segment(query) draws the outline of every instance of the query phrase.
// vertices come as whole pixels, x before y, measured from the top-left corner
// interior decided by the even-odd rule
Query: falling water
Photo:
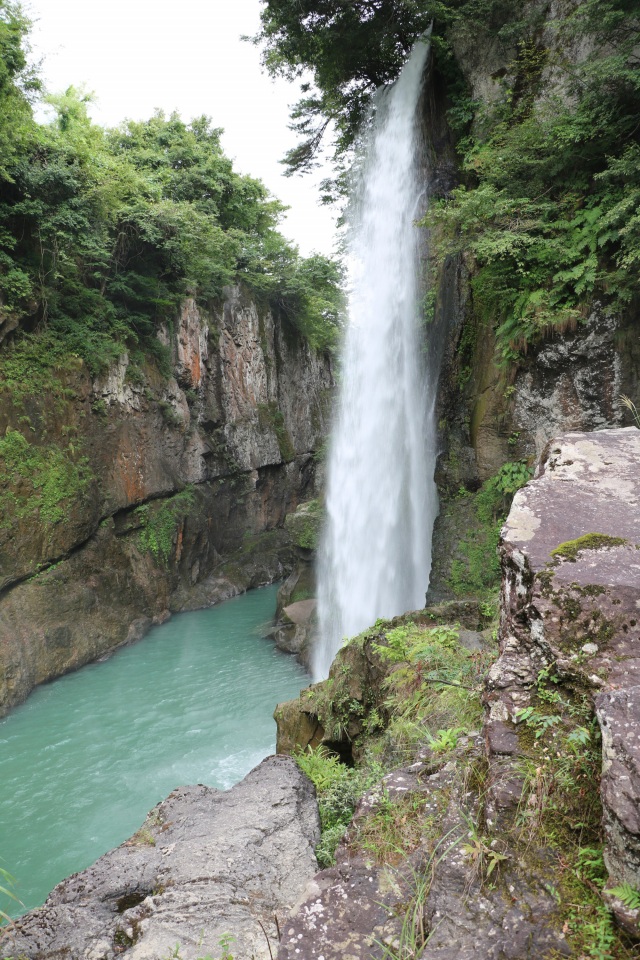
[[[351,218],[349,323],[345,337],[341,393],[329,462],[327,497],[327,523],[320,551],[318,600],[320,633],[313,666],[316,678],[325,677],[343,638],[355,635],[381,617],[389,617],[423,606],[431,565],[431,533],[439,502],[433,477],[435,457],[434,400],[437,371],[430,371],[422,348],[419,324],[420,279],[420,232],[414,222],[424,208],[424,170],[421,176],[417,110],[428,53],[428,42],[418,43],[395,85],[380,93],[362,161],[362,171]]]

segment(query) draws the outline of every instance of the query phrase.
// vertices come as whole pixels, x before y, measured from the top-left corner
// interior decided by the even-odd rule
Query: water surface
[[[226,790],[275,749],[276,727],[271,715],[277,702],[296,696],[309,680],[299,664],[260,636],[260,629],[274,614],[276,586],[247,593],[208,610],[178,615],[134,645],[124,649],[105,662],[94,664],[36,689],[26,702],[0,723],[0,865],[17,879],[16,892],[27,909],[41,904],[57,881],[91,864],[98,857],[130,836],[142,823],[148,810],[179,784],[203,783]],[[8,902],[0,898],[0,908],[11,913]]]

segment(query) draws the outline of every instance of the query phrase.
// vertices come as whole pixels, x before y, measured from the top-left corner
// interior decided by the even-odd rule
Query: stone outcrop
[[[230,791],[222,792],[203,786],[180,787],[150,813],[142,828],[129,841],[99,859],[92,867],[67,879],[55,888],[43,906],[20,918],[2,941],[3,954],[37,960],[65,957],[110,960],[119,957],[148,960],[173,956],[178,943],[181,960],[220,955],[225,936],[230,938],[228,952],[237,957],[269,960],[277,951],[279,924],[298,899],[317,867],[313,848],[319,837],[319,820],[313,787],[291,758],[273,757],[264,761]]]
[[[410,766],[390,773],[360,801],[351,825],[336,854],[336,865],[320,872],[308,883],[304,896],[283,924],[278,960],[365,960],[395,956],[418,956],[427,960],[535,960],[546,955],[563,956],[569,954],[559,919],[559,904],[549,888],[550,873],[543,863],[530,862],[526,872],[505,853],[505,843],[494,848],[502,863],[500,883],[487,888],[482,881],[483,864],[476,858],[493,853],[487,846],[482,853],[475,825],[481,817],[481,799],[459,772],[482,764],[483,740],[478,736],[462,737],[454,756],[445,760],[424,747]],[[383,857],[376,856],[376,842],[384,842],[384,818],[394,809],[404,828],[400,846]]]
[[[489,674],[487,739],[494,770],[494,802],[497,816],[518,797],[517,778],[505,776],[505,759],[518,756],[518,712],[527,709],[540,671],[553,669],[563,683],[586,693],[594,704],[602,735],[603,766],[601,791],[606,842],[605,860],[613,886],[622,883],[640,886],[640,593],[640,430],[628,428],[591,434],[571,433],[549,444],[533,481],[517,493],[503,533],[501,552],[503,568],[501,655]]]
[[[1,404],[0,436],[8,435],[50,470],[55,509],[17,468],[0,482],[4,516],[0,525],[0,714],[26,696],[33,685],[82,665],[133,637],[166,612],[205,606],[251,587],[285,577],[297,562],[295,539],[283,528],[286,515],[315,494],[315,453],[325,436],[332,377],[329,358],[312,350],[305,339],[256,305],[241,288],[227,288],[225,301],[205,312],[191,299],[184,303],[174,331],[160,331],[172,359],[172,374],[164,379],[153,364],[138,365],[126,353],[105,375],[92,380],[82,363],[71,358],[48,393]],[[64,482],[55,487],[61,470]]]
[[[334,960],[407,955],[430,960],[521,960],[576,955],[575,946],[589,940],[587,917],[607,917],[601,896],[634,941],[640,940],[640,915],[620,888],[640,889],[640,509],[640,430],[629,428],[566,435],[547,446],[534,479],[516,495],[501,539],[502,587],[499,654],[485,678],[483,731],[467,731],[450,751],[439,747],[434,728],[417,747],[413,763],[388,775],[362,799],[331,867],[318,873],[284,925],[279,960],[301,957]],[[451,617],[473,617],[471,605],[448,603],[376,626],[340,650],[328,679],[277,710],[279,750],[322,744],[359,759],[375,712],[377,730],[388,722],[383,697],[396,668],[408,668],[379,655],[387,633],[403,626],[418,630]],[[489,633],[455,627],[459,641],[473,656],[491,650]],[[577,850],[603,841],[607,876],[592,883],[579,856],[587,852],[597,864],[598,849]],[[394,706],[408,722],[420,681],[407,679],[410,699]],[[580,901],[575,878],[580,878],[591,901]],[[415,669],[430,670],[428,660]],[[452,726],[456,715],[444,712]]]
[[[285,520],[285,528],[293,543],[297,560],[292,572],[278,590],[275,625],[270,634],[278,648],[285,652],[295,654],[301,663],[309,669],[311,661],[311,654],[318,632],[316,594],[316,583],[314,563],[323,514],[320,501],[314,500],[302,504],[292,513],[288,514]]]

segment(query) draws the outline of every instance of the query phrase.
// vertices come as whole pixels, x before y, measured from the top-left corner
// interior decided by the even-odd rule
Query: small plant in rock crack
[[[436,736],[427,733],[427,738],[430,749],[436,753],[447,753],[455,749],[457,745],[459,737],[465,733],[465,729],[460,727],[445,729],[438,729]]]
[[[404,918],[399,937],[395,938],[392,944],[373,941],[382,951],[380,960],[418,960],[435,928],[428,932],[425,916],[425,906],[435,872],[439,864],[460,842],[460,836],[453,836],[457,832],[455,826],[439,839],[431,853],[418,868],[410,867],[411,875],[411,895]]]
[[[0,886],[0,896],[8,898],[20,906],[24,906],[11,889],[14,883],[14,879],[7,871],[0,867],[0,878],[3,882]],[[0,908],[0,935],[4,925],[13,923],[10,916]]]
[[[321,839],[316,848],[316,857],[321,868],[331,866],[335,861],[335,851],[351,820],[357,802],[367,788],[381,775],[380,771],[373,768],[365,774],[345,766],[337,757],[329,753],[326,748],[321,747],[315,750],[298,751],[295,756],[296,761],[301,769],[316,786],[322,831]]]
[[[233,954],[230,951],[231,944],[236,939],[232,934],[226,933],[220,937],[219,944],[222,950],[220,960],[234,960]]]
[[[633,401],[627,395],[620,395],[619,400],[620,404],[626,407],[631,413],[635,426],[640,430],[640,412]]]
[[[502,853],[495,848],[496,840],[488,841],[480,835],[476,825],[469,816],[463,816],[468,829],[467,841],[461,845],[461,849],[467,859],[471,862],[474,874],[482,880],[489,879],[498,865],[509,859],[508,855]]]
[[[517,722],[523,722],[529,727],[535,730],[535,738],[539,739],[553,727],[561,722],[561,717],[557,715],[548,715],[539,713],[534,707],[530,706],[515,711]]]

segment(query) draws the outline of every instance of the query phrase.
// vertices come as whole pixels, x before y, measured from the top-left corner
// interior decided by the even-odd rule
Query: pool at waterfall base
[[[263,634],[275,610],[276,586],[256,590],[206,610],[177,615],[135,644],[117,651],[110,659],[90,665],[36,689],[25,702],[0,722],[0,866],[15,878],[14,892],[23,904],[19,909],[8,898],[0,896],[0,909],[13,915],[40,905],[57,882],[88,865],[138,830],[150,809],[180,784],[202,783],[226,790],[275,749],[276,727],[271,715],[278,702],[295,697],[308,682],[307,674],[292,656],[280,652]]]

